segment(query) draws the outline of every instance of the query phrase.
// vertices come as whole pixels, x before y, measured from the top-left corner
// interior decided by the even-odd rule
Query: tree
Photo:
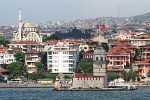
[[[23,64],[20,62],[14,62],[10,63],[7,67],[7,69],[10,73],[10,77],[13,78],[17,78],[22,75],[23,71]]]
[[[117,73],[108,71],[107,74],[108,81],[112,81],[119,78],[121,76]]]
[[[0,36],[0,45],[7,46],[8,48],[8,44],[11,43],[6,39],[4,37]]]
[[[47,52],[44,52],[43,57],[43,61],[42,62],[45,68],[43,69],[46,70],[47,62]]]
[[[136,77],[138,77],[137,72],[132,69],[134,68],[130,67],[130,71],[128,72],[127,72],[124,70],[123,69],[122,73],[124,80],[129,81],[131,80],[134,81],[136,80]]]
[[[148,71],[147,76],[148,77],[150,77],[150,71]]]
[[[50,35],[52,36],[46,37],[43,39],[44,42],[48,40],[59,40],[60,38],[55,34]]]
[[[57,75],[47,72],[32,72],[34,73],[30,73],[28,76],[28,77],[30,80],[34,80],[37,81],[39,79],[51,79],[55,80],[56,76]]]
[[[4,82],[4,78],[1,74],[0,77],[0,82]]]
[[[25,62],[25,57],[23,52],[16,52],[18,53],[14,54],[14,56],[16,60],[16,61],[20,62],[24,64]]]
[[[140,59],[140,50],[138,49],[137,48],[133,59],[137,61],[141,60]]]
[[[91,60],[81,60],[79,63],[80,68],[81,66],[82,72],[87,73],[93,73],[93,61]]]
[[[64,79],[72,79],[72,77],[68,75],[64,75]]]
[[[83,51],[82,49],[79,53],[79,60],[80,62],[83,58],[84,49]]]
[[[81,67],[77,67],[75,70],[76,73],[82,73],[82,68]]]
[[[43,64],[40,62],[35,62],[34,65],[36,66],[37,70],[37,72],[41,72],[42,70]]]
[[[107,43],[102,43],[102,47],[104,48],[107,53],[109,49],[109,48]]]

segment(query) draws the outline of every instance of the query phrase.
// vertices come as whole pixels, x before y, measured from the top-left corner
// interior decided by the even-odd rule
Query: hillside
[[[144,22],[150,20],[150,12],[145,14],[135,16],[128,18],[133,22]]]

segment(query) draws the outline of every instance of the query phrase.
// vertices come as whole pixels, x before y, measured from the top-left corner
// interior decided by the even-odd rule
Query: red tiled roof
[[[90,52],[94,52],[94,50],[89,50],[85,52],[83,53],[85,54]]]
[[[0,48],[0,53],[3,53],[7,51],[8,50],[1,50]]]
[[[126,43],[121,44],[111,49],[106,53],[109,55],[120,55],[125,54],[123,55],[129,54],[130,50],[131,51],[133,50],[129,48],[136,48],[136,46],[134,46],[130,43],[126,42]]]
[[[21,48],[16,47],[12,46],[11,49],[16,50],[21,50]]]
[[[2,53],[6,52],[8,48],[3,46],[0,46],[0,53]]]
[[[7,70],[2,68],[0,68],[0,73],[7,72]]]
[[[136,39],[150,39],[150,36],[148,35],[144,35],[146,36],[140,36],[133,38]]]
[[[32,41],[21,41],[17,42],[11,42],[11,44],[40,44],[38,42]]]
[[[145,60],[138,62],[133,63],[136,64],[141,64],[139,65],[144,64],[150,64],[150,59],[145,59]]]
[[[0,45],[0,49],[7,49],[7,47],[1,46]]]
[[[117,45],[122,44],[126,42],[126,43],[130,40],[117,40],[113,42],[110,44],[114,44]]]
[[[59,42],[56,40],[49,40],[45,42],[42,43],[45,44],[57,44]]]
[[[146,47],[144,48],[148,47],[149,49],[150,45],[150,44],[145,44],[147,45],[142,45],[138,47]]]
[[[91,78],[102,77],[104,76],[94,76],[93,74],[89,73],[76,73],[75,76],[75,78]]]

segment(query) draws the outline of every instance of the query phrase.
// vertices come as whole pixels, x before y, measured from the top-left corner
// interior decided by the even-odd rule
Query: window
[[[96,61],[98,61],[98,57],[96,57]]]
[[[73,64],[69,64],[69,67],[73,67]]]
[[[117,60],[119,60],[119,57],[116,57]]]
[[[101,57],[101,61],[103,61],[103,57]]]
[[[87,49],[87,47],[84,47],[84,49]]]
[[[120,63],[121,62],[117,61],[113,63],[116,65],[120,65]]]

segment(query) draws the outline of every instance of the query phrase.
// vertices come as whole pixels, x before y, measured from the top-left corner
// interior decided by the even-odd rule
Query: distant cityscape
[[[84,19],[80,19],[72,21],[68,23],[62,22],[58,22],[54,23],[49,21],[47,25],[43,25],[42,23],[36,25],[29,20],[26,21],[22,19],[21,11],[19,11],[18,22],[18,27],[10,26],[0,26],[0,40],[5,39],[9,41],[5,46],[3,42],[0,43],[0,73],[2,73],[3,77],[7,77],[8,79],[19,78],[23,75],[22,73],[30,74],[44,71],[53,74],[58,74],[63,78],[67,75],[72,78],[74,73],[92,73],[93,71],[88,70],[88,68],[92,69],[95,63],[91,61],[91,66],[85,65],[83,66],[87,68],[83,69],[81,60],[87,61],[92,60],[97,58],[93,58],[95,50],[99,50],[99,46],[102,45],[106,52],[106,57],[102,59],[96,59],[102,61],[107,61],[107,71],[120,76],[111,79],[108,74],[108,81],[121,77],[126,81],[150,81],[150,35],[150,15],[149,13],[132,17],[103,17]],[[19,74],[14,74],[12,70],[7,67],[14,62],[19,62],[14,55],[18,53],[18,52],[22,52],[24,55],[24,61],[22,62],[26,67],[26,71]],[[38,62],[42,63],[42,67],[40,71],[39,70],[36,64]],[[28,79],[33,80],[35,79],[33,77],[29,77],[23,76]],[[101,29],[101,25],[104,25],[104,29]],[[124,76],[124,72],[130,76]],[[133,74],[131,78],[131,70]],[[37,77],[40,79],[43,77]]]

